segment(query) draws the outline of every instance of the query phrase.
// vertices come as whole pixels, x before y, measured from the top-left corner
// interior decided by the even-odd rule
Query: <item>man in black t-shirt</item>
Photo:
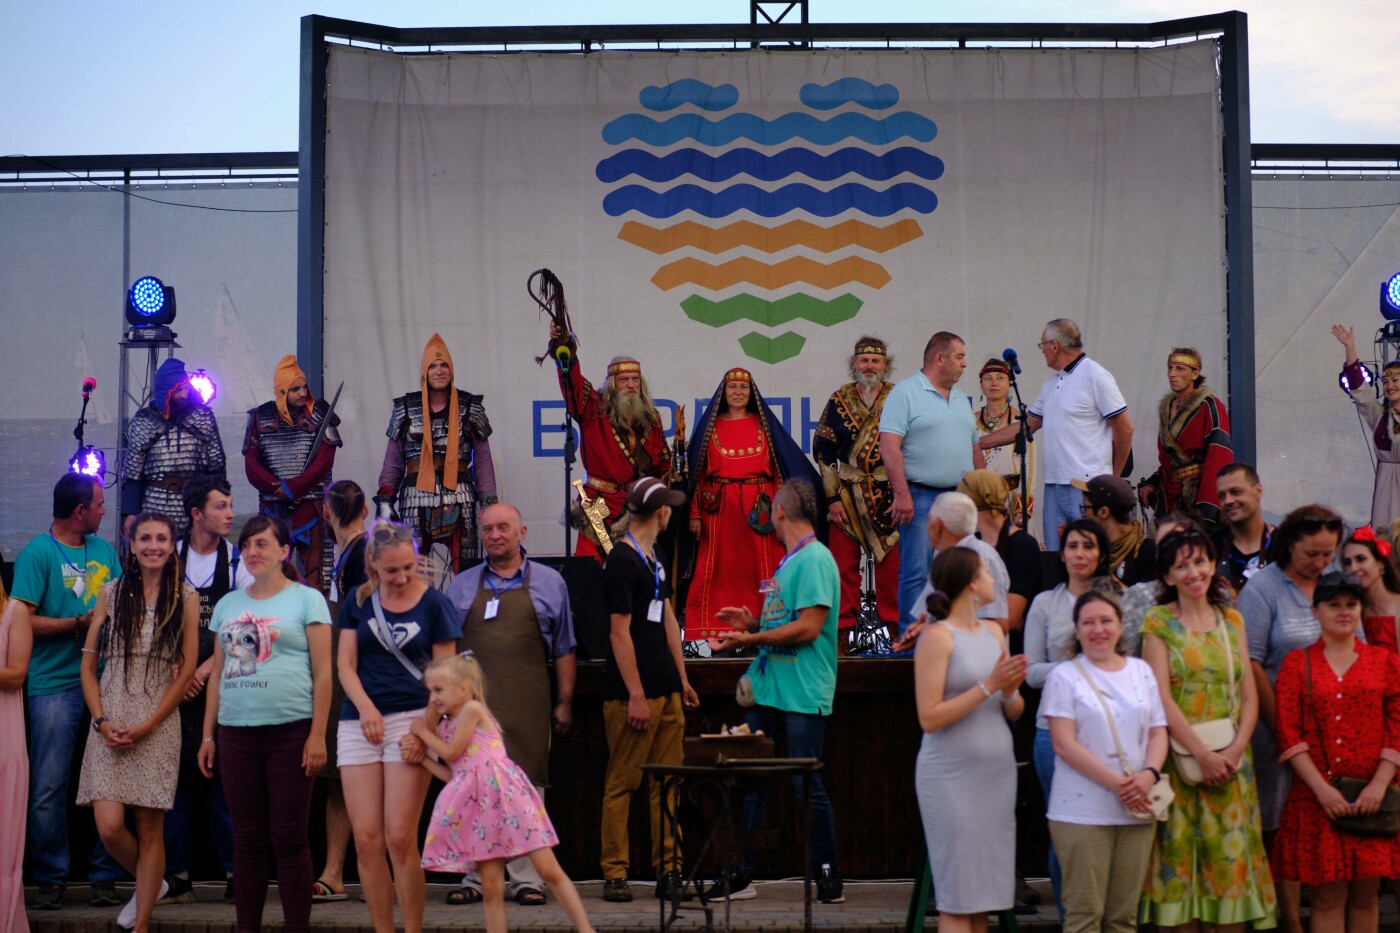
[[[622,903],[633,900],[626,878],[629,865],[628,817],[632,796],[641,784],[643,763],[679,763],[682,759],[685,707],[698,707],[699,699],[686,677],[679,627],[671,604],[672,588],[665,569],[668,561],[655,542],[670,518],[672,508],[684,504],[685,495],[651,476],[632,483],[625,504],[630,517],[628,534],[609,552],[604,569],[604,588],[612,627],[602,683],[605,729],[610,755],[604,787],[601,841],[601,864],[604,880],[603,899]],[[662,838],[660,785],[653,778],[650,787],[652,859],[657,879],[656,896],[671,899],[682,885],[675,837]]]
[[[1222,523],[1216,532],[1216,550],[1220,557],[1220,571],[1230,582],[1238,594],[1246,581],[1267,562],[1267,553],[1275,528],[1264,520],[1261,509],[1262,483],[1252,464],[1237,461],[1222,468],[1217,475],[1216,489],[1221,508]]]

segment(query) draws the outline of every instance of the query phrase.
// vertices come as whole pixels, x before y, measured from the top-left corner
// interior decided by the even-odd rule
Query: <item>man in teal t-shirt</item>
[[[104,494],[100,480],[68,472],[54,486],[53,522],[47,531],[35,537],[17,556],[11,595],[28,609],[34,640],[27,680],[31,782],[28,810],[28,852],[37,889],[28,902],[31,909],[59,909],[69,872],[67,812],[69,774],[74,751],[89,718],[80,681],[81,647],[102,585],[120,576],[120,561],[113,546],[96,535],[105,514]],[[126,874],[97,841],[91,857],[92,904],[112,907],[120,903],[113,883]]]
[[[759,654],[748,669],[755,701],[745,717],[749,727],[785,744],[788,758],[823,758],[826,719],[831,715],[836,682],[836,654],[840,588],[839,570],[829,550],[814,538],[817,515],[816,491],[801,480],[786,482],[774,496],[772,514],[773,529],[788,552],[771,580],[763,582],[765,598],[761,619],[756,620],[746,608],[722,608],[719,618],[737,629],[719,636],[726,646],[759,646]],[[843,883],[838,869],[833,812],[820,771],[811,775],[812,830],[809,842],[811,864],[815,869],[818,898],[822,903],[843,903]],[[748,898],[757,895],[752,884],[753,856],[745,853],[738,871],[722,878],[708,893],[710,897]],[[756,829],[763,825],[766,796],[761,787],[744,799],[743,828]],[[793,778],[798,800],[802,801],[803,779]]]

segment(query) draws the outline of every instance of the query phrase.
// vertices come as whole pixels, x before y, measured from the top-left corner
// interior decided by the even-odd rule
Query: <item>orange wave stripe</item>
[[[883,227],[856,220],[848,220],[829,227],[824,227],[805,221],[793,221],[774,227],[766,227],[746,220],[715,228],[690,221],[659,228],[633,221],[626,221],[618,235],[619,239],[661,255],[686,246],[715,254],[741,246],[749,246],[770,254],[798,245],[829,253],[848,246],[856,246],[883,253],[922,236],[922,229],[916,220],[906,219]]]
[[[823,264],[805,257],[796,257],[772,265],[745,256],[716,266],[691,257],[662,266],[651,280],[659,289],[668,290],[687,283],[711,290],[719,290],[745,281],[764,289],[775,289],[797,282],[802,282],[824,289],[833,289],[855,281],[879,289],[890,281],[891,276],[881,265],[859,257],[849,257],[830,264]]]

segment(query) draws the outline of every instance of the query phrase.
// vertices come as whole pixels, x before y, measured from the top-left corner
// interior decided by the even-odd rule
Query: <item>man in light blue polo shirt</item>
[[[911,613],[928,574],[931,558],[930,544],[921,524],[936,496],[954,490],[965,472],[984,466],[970,399],[955,387],[967,365],[965,342],[956,335],[942,330],[932,336],[924,350],[922,370],[896,384],[887,397],[879,424],[880,452],[894,493],[891,515],[900,532],[899,622],[901,633],[913,620]]]

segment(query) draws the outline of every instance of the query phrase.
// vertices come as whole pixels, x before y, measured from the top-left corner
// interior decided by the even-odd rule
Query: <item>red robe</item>
[[[693,477],[696,492],[691,515],[699,515],[702,528],[696,547],[695,569],[686,604],[685,637],[691,640],[707,639],[730,627],[714,618],[720,608],[746,606],[756,619],[761,616],[764,595],[760,590],[761,581],[771,579],[785,552],[771,528],[771,501],[779,482],[779,471],[757,415],[736,419],[715,418],[702,476]],[[770,527],[767,533],[759,534],[750,525],[750,516]],[[756,508],[761,493],[768,496],[766,508]]]
[[[1173,417],[1170,410],[1175,396],[1167,395],[1160,404],[1158,441],[1159,469],[1143,483],[1156,494],[1159,517],[1181,509],[1194,510],[1209,522],[1219,522],[1220,512],[1217,491],[1217,475],[1223,467],[1234,462],[1226,407],[1210,389],[1203,386],[1195,389]]]
[[[602,395],[584,378],[576,355],[567,372],[561,368],[558,373],[562,395],[579,425],[581,436],[581,458],[588,477],[586,484],[590,497],[601,496],[609,507],[609,526],[622,514],[628,484],[645,475],[665,479],[671,471],[671,457],[663,431],[659,425],[637,437],[616,431],[603,405]],[[575,555],[601,557],[592,541],[580,533]]]

